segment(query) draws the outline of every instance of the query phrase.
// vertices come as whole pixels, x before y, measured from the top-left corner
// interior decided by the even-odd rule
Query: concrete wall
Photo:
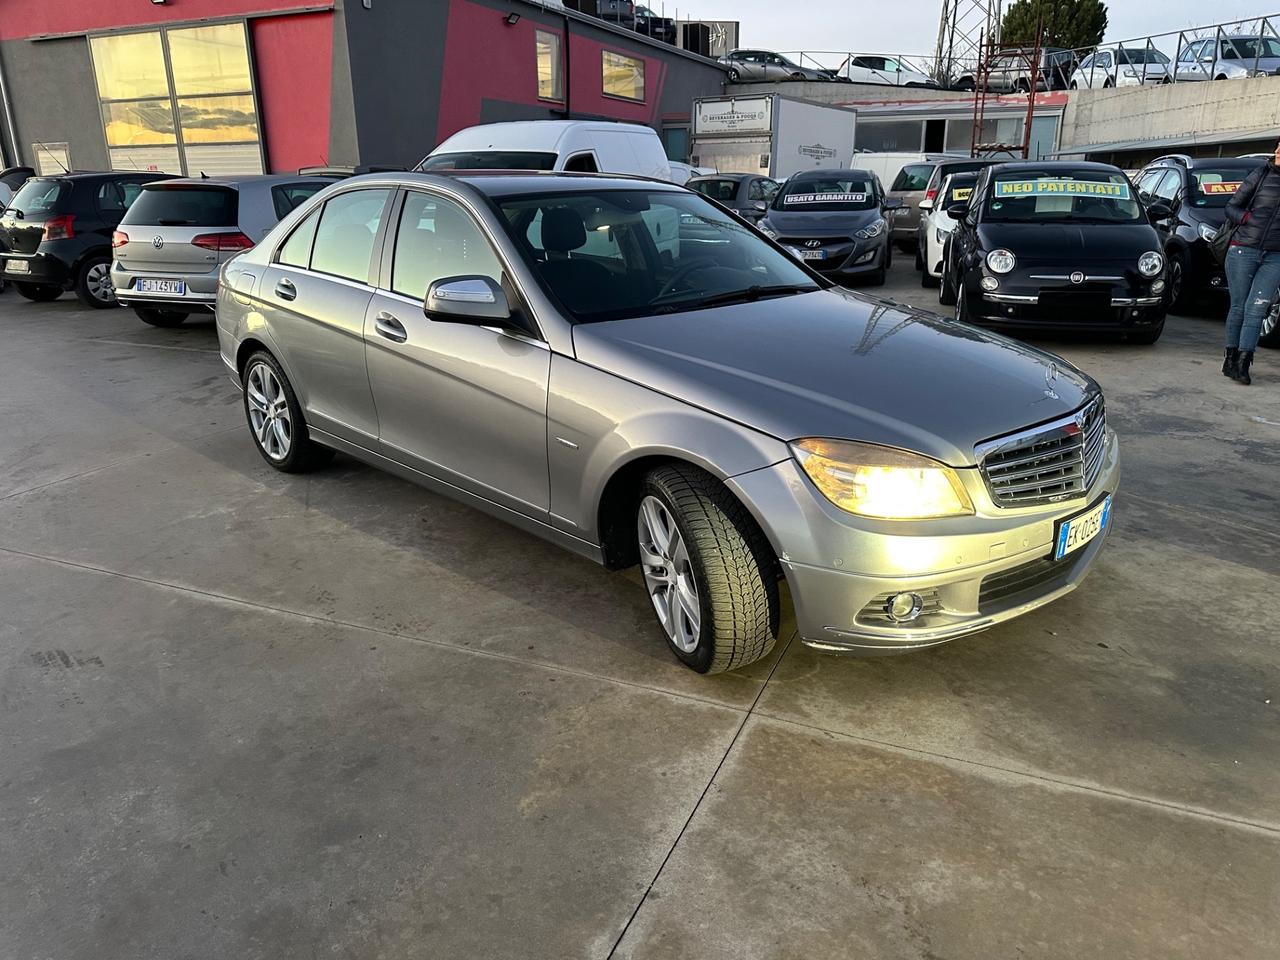
[[[87,40],[82,36],[63,39],[40,41],[14,39],[0,43],[0,57],[13,106],[17,140],[15,156],[23,163],[36,166],[33,144],[39,141],[48,143],[67,142],[73,167],[80,169],[109,169],[109,164],[102,121],[98,113],[98,101]]]
[[[774,93],[797,99],[840,105],[891,101],[904,103],[937,100],[973,100],[973,95],[965,92],[913,87],[901,87],[873,84],[853,84],[807,81],[789,81],[774,83],[750,83],[726,84],[725,95],[748,96]]]
[[[1063,121],[1059,148],[1065,150],[1074,146],[1143,139],[1186,138],[1188,143],[1212,142],[1219,137],[1280,126],[1280,76],[1240,80],[1196,82],[1099,90],[1079,90],[1070,93]]]

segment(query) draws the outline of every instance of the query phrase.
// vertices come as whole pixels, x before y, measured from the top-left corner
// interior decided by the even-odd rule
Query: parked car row
[[[665,17],[645,6],[628,0],[597,0],[595,15],[601,19],[657,40],[673,45],[678,42],[678,33],[675,20]]]
[[[719,59],[725,65],[729,81],[735,83],[801,81],[860,83],[912,87],[938,87],[937,81],[899,57],[871,54],[851,54],[835,69],[802,65],[779,53],[756,49],[735,49]]]

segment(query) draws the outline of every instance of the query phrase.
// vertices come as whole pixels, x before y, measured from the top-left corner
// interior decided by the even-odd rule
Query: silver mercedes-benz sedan
[[[925,648],[992,626],[1054,600],[1077,587],[1105,540],[1120,471],[1099,385],[1061,359],[979,329],[842,291],[731,214],[686,189],[639,179],[558,174],[470,172],[464,175],[375,174],[332,185],[291,213],[256,247],[222,266],[216,309],[222,357],[241,390],[252,440],[268,464],[287,473],[315,468],[339,450],[478,507],[616,570],[639,563],[659,624],[675,656],[701,673],[741,668],[769,652],[780,625],[780,580],[788,583],[801,639],[822,650],[888,654]]]

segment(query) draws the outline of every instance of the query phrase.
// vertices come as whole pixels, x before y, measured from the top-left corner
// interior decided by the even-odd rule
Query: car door
[[[776,54],[765,54],[765,79],[772,81],[785,80],[790,78],[792,71],[783,58]]]
[[[875,66],[876,58],[860,56],[852,59],[849,68],[849,78],[855,82],[866,83],[884,83],[883,79],[877,77],[875,73]],[[880,64],[884,63],[881,57]]]
[[[747,81],[761,81],[765,79],[765,72],[762,55],[754,51],[741,51],[734,62],[739,66],[740,79]]]
[[[363,331],[367,308],[373,293],[374,253],[394,191],[389,188],[363,188],[337,193],[295,227],[278,249],[259,281],[258,298],[268,331],[279,351],[310,425],[367,448],[376,446],[377,418],[366,371]]]
[[[530,517],[545,519],[549,509],[546,413],[550,352],[544,341],[491,327],[429,319],[423,314],[423,299],[431,282],[458,276],[490,276],[514,297],[514,288],[483,229],[462,205],[444,196],[414,189],[402,192],[386,242],[379,286],[368,305],[364,330],[369,380],[378,414],[381,453],[409,467]]]
[[[1207,72],[1200,60],[1211,41],[1207,40],[1201,40],[1190,44],[1181,51],[1178,58],[1176,69],[1176,79],[1182,81],[1206,79]]]

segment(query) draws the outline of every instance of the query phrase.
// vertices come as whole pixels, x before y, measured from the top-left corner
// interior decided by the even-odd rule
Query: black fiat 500
[[[1167,307],[1167,270],[1160,237],[1151,221],[1169,217],[1168,205],[1156,203],[1145,209],[1124,173],[1113,165],[1079,162],[1019,162],[995,165],[981,172],[969,203],[952,206],[948,213],[959,222],[944,251],[940,301],[957,306],[957,319],[985,326],[1027,330],[1125,332],[1133,342],[1154,343],[1162,333]]]

